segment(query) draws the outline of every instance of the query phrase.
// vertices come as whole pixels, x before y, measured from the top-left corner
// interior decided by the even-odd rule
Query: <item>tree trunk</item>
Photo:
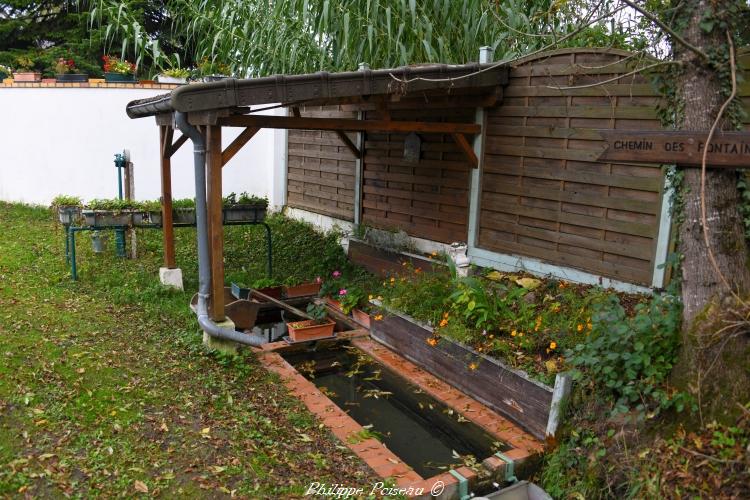
[[[729,416],[725,409],[749,397],[750,383],[746,362],[749,344],[747,334],[733,335],[731,331],[717,337],[715,333],[725,325],[723,315],[738,305],[709,260],[701,220],[701,169],[684,167],[684,219],[679,232],[679,249],[682,255],[683,342],[680,363],[676,370],[677,378],[699,398],[705,413],[714,417]],[[737,171],[724,169],[706,169],[705,202],[709,241],[717,266],[732,288],[744,298],[750,287],[750,273],[747,266],[747,246],[745,241],[743,220],[739,211],[740,197],[737,187]],[[683,63],[681,74],[677,82],[677,93],[684,105],[684,116],[679,128],[708,133],[727,94],[731,82],[721,80],[719,74],[695,53],[677,44],[675,50],[677,59]],[[703,0],[686,0],[682,4],[687,17],[687,27],[682,35],[685,40],[708,54],[717,49],[728,51],[725,32],[717,27],[709,34],[698,26],[711,4],[718,11],[719,5]]]

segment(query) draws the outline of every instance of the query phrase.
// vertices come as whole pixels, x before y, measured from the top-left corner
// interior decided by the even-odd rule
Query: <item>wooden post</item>
[[[207,198],[209,239],[211,270],[209,313],[211,319],[218,322],[225,320],[224,305],[223,229],[222,212],[222,155],[221,126],[212,125],[205,128],[207,132]]]
[[[163,236],[164,258],[164,267],[171,269],[176,268],[175,255],[175,248],[172,209],[171,155],[170,153],[173,130],[168,126],[160,126],[160,139],[161,187],[162,216]]]

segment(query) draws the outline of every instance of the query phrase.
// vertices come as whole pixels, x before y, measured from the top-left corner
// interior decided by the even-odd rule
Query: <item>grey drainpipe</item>
[[[211,336],[251,346],[257,347],[265,343],[265,339],[261,336],[250,335],[231,329],[221,327],[209,318],[207,305],[209,296],[210,280],[210,265],[208,251],[207,210],[206,203],[205,140],[201,133],[193,126],[188,123],[186,115],[181,112],[175,112],[175,123],[181,132],[192,140],[194,148],[194,164],[195,176],[197,240],[199,271],[199,280],[198,301],[196,310],[198,322],[201,328]]]

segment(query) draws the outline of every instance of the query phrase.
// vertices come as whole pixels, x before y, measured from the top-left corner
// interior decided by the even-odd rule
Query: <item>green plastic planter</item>
[[[104,73],[105,81],[108,83],[136,83],[135,76],[131,74],[109,73]]]

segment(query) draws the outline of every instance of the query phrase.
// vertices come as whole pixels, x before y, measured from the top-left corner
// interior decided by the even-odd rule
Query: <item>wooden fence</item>
[[[638,284],[651,284],[661,207],[663,176],[659,165],[627,163],[617,164],[600,162],[596,159],[604,144],[594,129],[660,129],[656,108],[658,96],[643,76],[628,77],[602,86],[589,86],[629,72],[633,62],[626,53],[567,49],[525,61],[511,69],[509,85],[505,88],[502,105],[488,110],[482,174],[478,247],[494,251],[532,257],[556,264],[576,268]]]
[[[596,129],[631,130],[660,130],[657,112],[658,94],[644,75],[626,76],[636,63],[634,55],[623,51],[594,49],[562,49],[517,62],[511,69],[509,84],[498,91],[502,98],[489,108],[486,96],[465,92],[442,99],[404,98],[389,110],[393,120],[425,120],[474,122],[477,108],[485,108],[484,138],[475,247],[493,252],[532,258],[631,283],[650,286],[655,266],[657,240],[662,209],[664,180],[661,165],[629,162],[603,162],[596,159],[604,144]],[[410,235],[441,242],[467,241],[468,232],[471,167],[450,136],[421,133],[420,159],[416,162],[404,159],[404,134],[367,134],[364,139],[361,186],[361,207],[354,207],[355,160],[340,138],[330,132],[289,132],[289,205],[351,221],[359,209],[363,224],[386,229],[402,229]],[[381,118],[382,109],[344,104],[336,108],[305,110],[304,115],[354,117],[357,111],[364,112],[364,119]],[[750,77],[738,87],[745,109],[750,109]],[[744,51],[738,58],[746,73],[750,66],[750,52]],[[743,119],[750,129],[750,113]]]
[[[289,130],[288,137],[287,193],[287,205],[345,220],[352,221],[354,212],[355,168],[357,159],[334,132],[319,131]],[[302,116],[311,117],[346,118],[356,118],[357,113],[352,111],[343,111],[339,105],[325,107],[308,107],[301,110]]]

